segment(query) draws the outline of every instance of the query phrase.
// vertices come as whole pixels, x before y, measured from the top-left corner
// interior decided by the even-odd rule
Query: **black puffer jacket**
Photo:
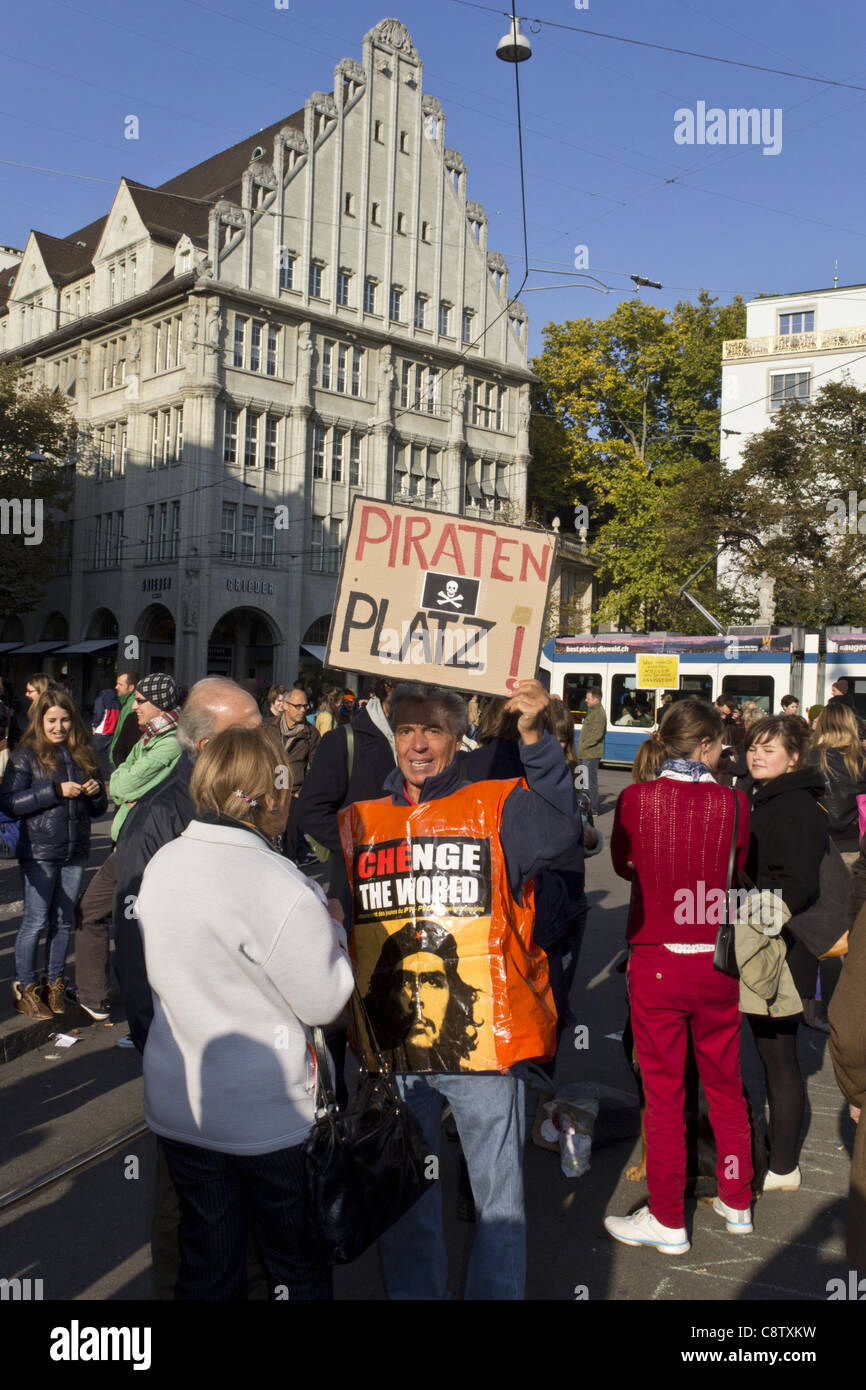
[[[824,780],[826,790],[820,799],[828,812],[830,833],[840,852],[855,851],[859,848],[858,809],[856,798],[858,794],[866,794],[866,779],[852,779],[840,749],[826,749],[827,773],[823,775],[816,751],[809,762]]]
[[[64,863],[89,855],[92,819],[104,813],[107,806],[106,789],[98,777],[99,790],[95,795],[63,798],[59,789],[61,782],[85,783],[92,776],[73,760],[64,746],[56,749],[57,762],[54,768],[47,768],[40,764],[33,749],[27,746],[17,748],[10,757],[0,788],[0,809],[8,816],[21,819],[18,860]]]

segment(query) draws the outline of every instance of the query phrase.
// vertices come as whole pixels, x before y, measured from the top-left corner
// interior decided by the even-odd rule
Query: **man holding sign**
[[[582,826],[572,782],[559,743],[543,726],[549,695],[536,680],[517,681],[507,708],[517,714],[524,779],[467,783],[456,755],[467,726],[466,704],[454,691],[440,686],[401,683],[391,695],[390,722],[395,734],[397,766],[386,781],[384,800],[357,803],[340,812],[340,833],[352,891],[353,917],[352,948],[358,983],[376,1037],[429,1141],[431,1155],[438,1154],[442,1104],[449,1101],[461,1139],[476,1205],[478,1225],[467,1277],[467,1299],[522,1299],[526,1261],[523,1193],[524,1087],[514,1068],[522,1061],[554,1055],[557,1023],[544,952],[533,943],[533,876],[557,864],[581,870]],[[391,1299],[440,1299],[446,1296],[447,1263],[441,1217],[441,1195],[437,1185],[379,1241],[384,1277]],[[375,1067],[363,1026],[358,1045]]]

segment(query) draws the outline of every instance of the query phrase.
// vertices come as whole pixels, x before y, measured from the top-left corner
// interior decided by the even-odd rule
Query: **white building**
[[[174,671],[185,684],[211,670],[266,683],[316,672],[329,619],[349,508],[355,493],[416,502],[482,519],[521,520],[524,514],[530,410],[526,312],[508,301],[508,270],[502,254],[488,248],[485,210],[467,197],[468,173],[459,152],[446,146],[443,107],[422,88],[422,64],[404,25],[388,18],[365,35],[361,63],[346,58],[336,66],[332,93],[313,92],[303,109],[154,189],[123,179],[106,216],[62,239],[33,232],[19,261],[0,273],[0,360],[21,356],[33,378],[71,397],[80,430],[69,548],[38,612],[0,616],[0,659],[16,684],[38,667],[72,677],[85,701],[112,676],[116,662]]]

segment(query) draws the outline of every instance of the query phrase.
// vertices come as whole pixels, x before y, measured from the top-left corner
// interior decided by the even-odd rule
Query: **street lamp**
[[[528,60],[532,55],[530,41],[520,32],[520,19],[512,18],[509,32],[501,38],[497,45],[496,56],[502,61],[516,64]]]

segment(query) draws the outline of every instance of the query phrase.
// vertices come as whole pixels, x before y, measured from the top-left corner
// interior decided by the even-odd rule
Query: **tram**
[[[712,701],[722,694],[734,695],[741,707],[751,701],[761,713],[779,713],[781,698],[789,692],[800,700],[801,713],[814,704],[827,703],[833,681],[845,675],[859,714],[866,719],[866,632],[839,630],[807,631],[801,628],[732,628],[728,633],[707,636],[617,633],[560,636],[549,640],[543,647],[540,665],[549,675],[551,693],[562,698],[579,726],[586,712],[585,693],[590,686],[600,687],[608,725],[605,741],[604,762],[631,767],[637,748],[657,722],[664,695],[676,700],[692,696]],[[670,690],[637,688],[637,657],[643,653],[678,657],[678,684]]]

